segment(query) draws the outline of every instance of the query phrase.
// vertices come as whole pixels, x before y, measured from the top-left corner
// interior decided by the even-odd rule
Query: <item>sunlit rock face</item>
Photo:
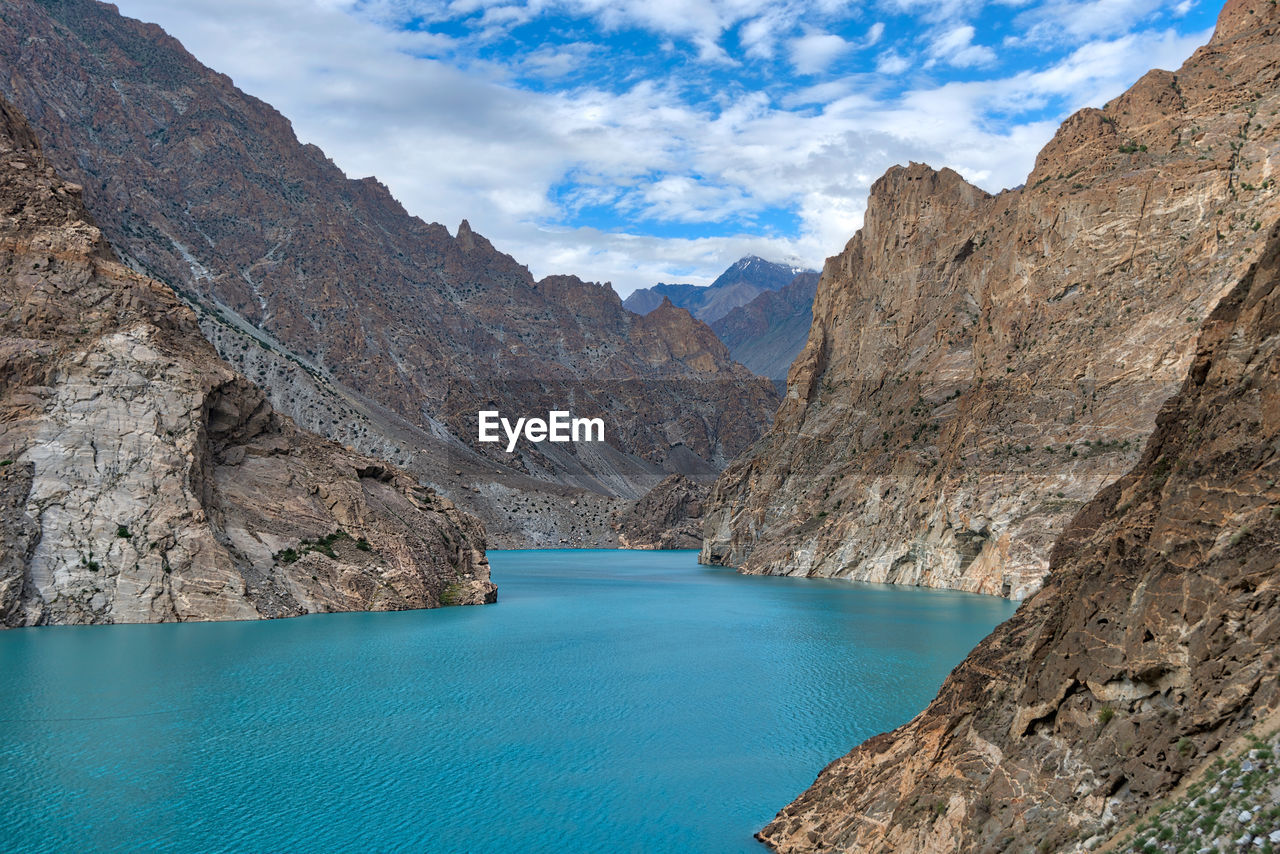
[[[1206,320],[1182,388],[1162,409],[1138,465],[1082,508],[1054,547],[1045,585],[953,671],[933,703],[906,726],[868,741],[825,769],[811,788],[778,815],[760,836],[778,851],[951,852],[955,851],[1092,850],[1120,823],[1153,807],[1236,735],[1274,718],[1280,700],[1280,359],[1280,227],[1273,227],[1261,255]]]
[[[1214,38],[1175,73],[1153,70],[1113,103],[1072,115],[1041,153],[1024,187],[990,196],[953,173],[917,164],[892,169],[873,186],[864,226],[822,272],[807,344],[791,368],[785,398],[771,430],[721,475],[709,500],[701,560],[757,573],[827,576],[949,588],[1023,598],[1043,584],[1052,542],[1084,503],[1135,463],[1160,407],[1184,378],[1201,323],[1259,255],[1269,227],[1280,213],[1277,61],[1274,5],[1230,3]]]
[[[273,410],[262,390],[231,369],[201,335],[194,315],[169,288],[120,264],[81,201],[82,187],[63,180],[42,154],[25,119],[0,99],[0,441],[0,626],[282,617],[320,611],[417,608],[494,601],[481,524],[395,468],[307,433]]]

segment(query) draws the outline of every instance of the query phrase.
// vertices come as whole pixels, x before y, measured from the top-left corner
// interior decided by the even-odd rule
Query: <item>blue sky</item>
[[[376,174],[411,212],[454,229],[462,218],[540,275],[563,272],[612,283],[621,294],[660,281],[708,282],[744,253],[818,266],[859,228],[869,186],[888,166],[913,160],[951,167],[989,192],[1020,184],[1061,119],[1080,107],[1103,104],[1153,67],[1176,68],[1210,33],[1220,4],[1194,0],[875,0],[858,3],[829,0],[273,0],[117,0],[123,14],[159,23],[204,62],[290,117],[301,140],[318,144],[353,178]]]

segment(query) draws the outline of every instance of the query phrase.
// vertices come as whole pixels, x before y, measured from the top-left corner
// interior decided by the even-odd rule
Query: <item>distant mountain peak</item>
[[[640,314],[646,314],[656,309],[664,298],[668,298],[678,307],[685,308],[697,318],[707,323],[715,322],[736,308],[750,302],[761,293],[780,290],[792,282],[797,275],[815,272],[794,264],[773,262],[754,255],[748,255],[733,263],[709,286],[662,283],[633,292],[624,303],[625,308]]]

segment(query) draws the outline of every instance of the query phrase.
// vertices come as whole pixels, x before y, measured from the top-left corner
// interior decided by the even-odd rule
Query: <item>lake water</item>
[[[866,737],[904,723],[931,700],[945,676],[990,629],[1013,613],[1013,602],[965,594],[813,580],[750,577],[696,565],[696,552],[576,551],[491,551],[500,600],[493,606],[396,613],[323,615],[280,621],[27,629],[0,632],[0,850],[596,852],[763,852],[751,835],[810,783],[824,765]]]

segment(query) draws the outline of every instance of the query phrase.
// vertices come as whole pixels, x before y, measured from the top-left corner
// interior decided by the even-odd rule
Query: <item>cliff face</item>
[[[701,527],[703,507],[709,487],[681,475],[672,475],[659,484],[647,494],[615,515],[612,523],[622,548],[641,549],[697,549],[701,544]]]
[[[808,342],[789,373],[786,398],[769,433],[722,474],[709,501],[702,560],[757,573],[838,576],[1024,597],[1040,587],[1051,544],[1082,504],[1132,465],[1160,407],[1185,373],[1198,325],[1258,254],[1266,229],[1280,214],[1277,70],[1280,60],[1276,5],[1232,0],[1214,38],[1175,73],[1154,70],[1102,110],[1086,109],[1069,118],[1039,156],[1025,187],[990,197],[952,172],[915,164],[890,170],[872,189],[864,226],[822,272]]]
[[[0,626],[280,617],[318,611],[399,609],[494,601],[480,523],[392,467],[307,434],[273,411],[261,390],[229,368],[201,335],[194,316],[168,288],[120,264],[80,200],[82,187],[62,180],[41,154],[29,125],[0,98],[0,510]]]
[[[1148,808],[1234,736],[1280,707],[1280,411],[1280,227],[1274,227],[1260,259],[1208,317],[1182,389],[1164,406],[1139,464],[1084,507],[1055,546],[1045,586],[952,672],[933,703],[908,725],[870,740],[824,770],[811,789],[779,814],[760,836],[778,851],[854,850],[868,852],[1063,851],[1094,847],[1118,823]]]
[[[747,304],[738,307],[711,323],[712,330],[727,346],[733,358],[757,374],[784,383],[791,365],[804,347],[812,321],[812,308],[819,278],[817,272],[802,272],[780,290],[763,292]]]
[[[0,7],[0,91],[26,112],[57,169],[84,186],[84,201],[126,263],[178,289],[199,308],[202,326],[231,363],[267,383],[275,405],[327,436],[419,468],[419,456],[449,458],[419,472],[471,502],[490,500],[469,490],[479,472],[507,477],[510,489],[531,489],[530,481],[590,488],[607,495],[637,496],[672,471],[716,472],[760,435],[776,408],[776,392],[708,342],[712,334],[685,312],[666,312],[657,322],[628,312],[610,287],[560,275],[535,282],[529,271],[462,222],[454,237],[442,226],[411,218],[376,179],[349,180],[314,146],[299,144],[286,119],[198,62],[158,27],[123,18],[112,7],[89,0],[17,0]],[[476,412],[495,405],[516,418],[571,406],[579,416],[606,418],[608,448],[523,446],[515,456],[476,440]]]

